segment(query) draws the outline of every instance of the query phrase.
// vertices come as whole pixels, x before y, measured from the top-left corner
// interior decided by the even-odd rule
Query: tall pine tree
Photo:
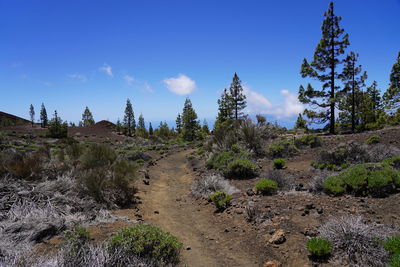
[[[243,93],[243,88],[241,84],[241,82],[237,74],[235,73],[230,86],[229,91],[229,101],[231,105],[234,117],[236,121],[243,115],[242,111],[246,108],[247,104],[246,103],[246,97]]]
[[[94,125],[95,123],[93,116],[88,107],[86,105],[86,107],[82,115],[82,120],[80,124],[81,124],[81,125],[86,127],[87,126]]]
[[[192,105],[191,99],[187,98],[186,98],[182,114],[182,135],[184,140],[187,141],[191,141],[195,140],[198,134],[198,132],[200,128],[199,122],[197,120],[197,115]]]
[[[228,92],[227,89],[224,89],[224,91],[218,101],[218,110],[219,110],[216,122],[217,125],[225,122],[226,121],[230,119],[232,119],[233,110],[231,100],[230,102],[230,97]]]
[[[400,51],[397,58],[397,59],[395,63],[392,68],[390,76],[390,83],[389,87],[383,96],[385,104],[387,110],[392,114],[396,112],[400,109]]]
[[[149,135],[152,136],[153,136],[154,132],[151,121],[149,124]]]
[[[351,131],[355,134],[355,128],[360,122],[360,111],[363,100],[362,87],[364,87],[367,76],[365,71],[361,76],[362,69],[361,65],[357,65],[358,56],[359,55],[351,51],[348,56],[345,58],[344,63],[343,71],[340,76],[344,84],[344,88],[342,96],[339,105],[339,109],[342,110],[339,116],[341,120],[345,122],[350,121],[351,123]]]
[[[180,114],[178,112],[178,115],[176,121],[176,129],[179,135],[181,133],[182,125],[182,119]]]
[[[34,107],[31,103],[29,113],[31,121],[32,128],[34,126],[35,114]]]
[[[382,98],[376,81],[374,81],[371,86],[367,87],[366,91],[363,94],[363,100],[362,105],[360,110],[361,112],[361,120],[363,128],[374,128],[382,126],[378,124],[383,124],[385,119],[385,115]],[[372,124],[372,125],[376,127],[368,127]]]
[[[43,128],[47,127],[48,121],[47,113],[46,109],[44,105],[44,104],[43,102],[41,106],[40,115],[41,127]]]
[[[302,103],[311,105],[313,107],[318,109],[318,111],[306,109],[305,114],[316,123],[324,123],[329,122],[330,133],[335,134],[335,109],[337,101],[337,91],[339,88],[335,81],[339,78],[338,67],[341,63],[340,55],[344,54],[346,48],[349,44],[348,36],[339,25],[341,17],[335,15],[333,2],[331,2],[328,9],[324,14],[325,19],[323,20],[322,31],[322,37],[315,51],[313,59],[310,64],[305,58],[301,68],[301,74],[303,78],[310,77],[322,82],[322,87],[320,90],[314,89],[309,83],[306,90],[303,86],[300,86],[299,93],[299,99]]]
[[[136,125],[134,114],[131,102],[130,103],[130,99],[127,99],[126,105],[124,118],[123,121],[125,130],[127,135],[131,136],[133,132],[134,133],[135,133]]]
[[[145,138],[146,138],[148,134],[145,126],[145,122],[144,118],[142,114],[141,113],[138,119],[138,124],[136,132],[138,136]]]

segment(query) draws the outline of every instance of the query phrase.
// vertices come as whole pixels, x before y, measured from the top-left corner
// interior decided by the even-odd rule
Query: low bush
[[[83,153],[84,151],[84,149],[82,145],[78,143],[72,143],[66,147],[65,151],[68,156],[71,160],[78,160]]]
[[[93,169],[93,168],[109,166],[110,165],[116,160],[117,156],[116,152],[110,147],[106,145],[96,144],[92,144],[81,157],[81,164],[84,169]]]
[[[229,181],[225,180],[221,175],[217,174],[211,174],[194,181],[191,187],[191,191],[193,196],[197,198],[209,198],[210,195],[218,191],[223,191],[229,193],[227,194],[232,194],[238,192],[239,190],[233,186],[229,184]]]
[[[273,181],[277,183],[279,189],[284,190],[289,190],[293,189],[296,185],[296,183],[292,176],[286,173],[284,173],[278,170],[272,170],[261,174],[260,177],[268,179]]]
[[[312,148],[319,147],[322,145],[322,141],[320,137],[315,135],[305,135],[303,136],[295,139],[294,142],[295,146],[299,148],[304,147],[308,147]]]
[[[131,203],[133,197],[137,190],[129,184],[136,179],[137,165],[124,160],[118,160],[112,165],[107,167],[91,169],[83,173],[78,180],[78,185],[81,192],[94,198],[97,202],[106,204],[111,207],[115,205],[122,207]]]
[[[270,195],[276,192],[277,188],[278,188],[278,184],[274,181],[268,179],[262,178],[256,183],[255,188],[257,193],[265,195]]]
[[[225,192],[221,191],[218,191],[210,195],[211,200],[213,201],[218,211],[222,211],[228,207],[229,206],[232,199],[232,196],[229,194]]]
[[[267,153],[269,157],[274,158],[283,158],[290,157],[298,153],[299,151],[294,142],[295,141],[289,140],[283,140],[276,143],[268,146],[267,149]]]
[[[378,136],[371,136],[365,140],[365,143],[369,145],[374,144],[376,144],[380,142],[380,137]]]
[[[16,152],[8,155],[9,156],[4,156],[4,161],[3,165],[5,170],[15,177],[23,179],[32,180],[40,178],[40,174],[43,170],[44,158],[40,152],[24,153],[20,152]]]
[[[389,238],[385,240],[384,245],[385,250],[392,254],[396,255],[400,255],[400,235],[396,235],[396,236],[389,237]]]
[[[400,170],[400,156],[395,156],[397,157],[392,157],[387,159],[383,161],[384,164],[388,164],[391,167],[397,170]]]
[[[339,195],[343,194],[346,190],[345,184],[341,179],[337,177],[332,176],[327,178],[326,179],[323,184],[323,186],[324,190],[333,195]]]
[[[177,238],[168,233],[164,232],[160,229],[154,226],[142,224],[124,228],[112,237],[109,245],[110,245],[111,250],[115,250],[120,249],[127,250],[140,257],[153,259],[160,265],[176,264],[179,263],[179,257],[180,251],[183,245]]]
[[[393,256],[392,257],[389,263],[388,267],[400,267],[400,254],[397,254]]]
[[[228,164],[233,161],[237,159],[248,159],[249,155],[243,152],[226,151],[224,152],[217,153],[212,155],[210,159],[206,161],[206,167],[210,169],[213,169],[222,171],[226,171]]]
[[[331,177],[326,180],[324,184],[324,189],[329,193],[336,195],[346,192],[363,196],[367,195],[380,196],[385,196],[393,191],[400,186],[400,172],[389,167],[388,165],[379,163],[368,163],[366,164],[361,164],[353,166],[336,176]]]
[[[229,163],[224,173],[225,177],[235,179],[242,179],[251,178],[255,176],[256,176],[257,172],[259,169],[258,165],[249,160],[243,159],[237,159]]]
[[[379,225],[363,222],[362,218],[346,215],[345,217],[331,218],[319,228],[319,236],[328,239],[332,244],[334,253],[333,255],[334,259],[333,260],[342,266],[385,266],[389,258],[388,252],[386,252],[382,245],[382,242],[394,234],[395,230],[389,226]]]
[[[275,159],[273,162],[273,168],[276,169],[282,169],[284,168],[286,163],[285,159],[279,158],[280,159]]]
[[[308,240],[306,245],[307,249],[313,258],[314,257],[319,258],[323,258],[329,256],[332,252],[332,245],[330,241],[325,238],[323,238],[315,237]]]

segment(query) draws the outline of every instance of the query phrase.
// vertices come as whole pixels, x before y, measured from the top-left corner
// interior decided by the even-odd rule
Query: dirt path
[[[160,160],[150,170],[150,185],[141,187],[139,195],[142,199],[142,203],[139,207],[143,216],[144,221],[158,226],[176,236],[184,243],[181,266],[195,267],[200,266],[262,266],[262,261],[259,250],[251,230],[246,225],[236,226],[233,217],[228,214],[214,214],[214,207],[210,205],[200,205],[190,197],[190,186],[195,176],[186,164],[186,155],[192,151],[188,150],[176,153]]]

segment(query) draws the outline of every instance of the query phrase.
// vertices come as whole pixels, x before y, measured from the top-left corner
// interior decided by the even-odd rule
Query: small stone
[[[279,267],[281,266],[279,262],[277,261],[270,261],[266,262],[263,266],[264,267]]]
[[[320,214],[324,213],[323,212],[323,208],[319,208],[318,210],[317,208],[317,213]]]
[[[191,250],[191,247],[186,247],[186,250]]]
[[[281,244],[285,242],[286,241],[285,232],[281,229],[280,229],[276,231],[275,232],[271,238],[270,238],[268,242],[272,244]]]
[[[224,232],[229,232],[229,229],[227,228],[225,228]]]
[[[149,181],[145,180],[143,180],[143,182],[145,185],[149,185],[151,183]]]
[[[253,196],[254,194],[254,193],[253,189],[249,188],[248,190],[247,188],[246,194],[249,196]]]
[[[236,209],[235,212],[237,214],[243,214],[244,213],[243,209]]]
[[[159,214],[159,211],[155,210],[157,211],[154,211],[155,214]]]

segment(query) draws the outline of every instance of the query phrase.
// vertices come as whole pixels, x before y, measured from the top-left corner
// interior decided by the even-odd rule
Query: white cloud
[[[41,81],[40,83],[44,85],[49,87],[53,86],[53,83],[48,81]]]
[[[299,101],[297,96],[287,90],[281,90],[280,93],[283,98],[283,103],[279,105],[273,105],[270,100],[261,94],[255,91],[251,90],[249,86],[244,85],[243,88],[244,94],[246,95],[247,105],[247,112],[250,114],[267,114],[276,116],[278,118],[286,118],[295,116],[304,111],[304,107]]]
[[[243,85],[243,91],[246,96],[248,113],[253,114],[266,114],[272,106],[272,104],[266,97],[261,94],[250,89],[250,87],[246,85]]]
[[[123,78],[126,82],[128,86],[131,86],[129,87],[133,86],[133,85],[135,81],[134,77],[127,75],[126,74]]]
[[[193,80],[187,76],[182,74],[179,74],[176,78],[172,78],[164,79],[163,81],[167,88],[172,92],[179,95],[188,95],[192,93],[195,89],[196,88],[196,84],[194,80]]]
[[[85,75],[81,75],[76,73],[75,74],[71,74],[67,75],[70,79],[74,79],[82,82],[86,82],[87,81],[87,77]]]
[[[99,68],[100,71],[105,73],[106,74],[111,77],[113,77],[112,67],[109,65],[105,63],[104,63],[102,67]]]

